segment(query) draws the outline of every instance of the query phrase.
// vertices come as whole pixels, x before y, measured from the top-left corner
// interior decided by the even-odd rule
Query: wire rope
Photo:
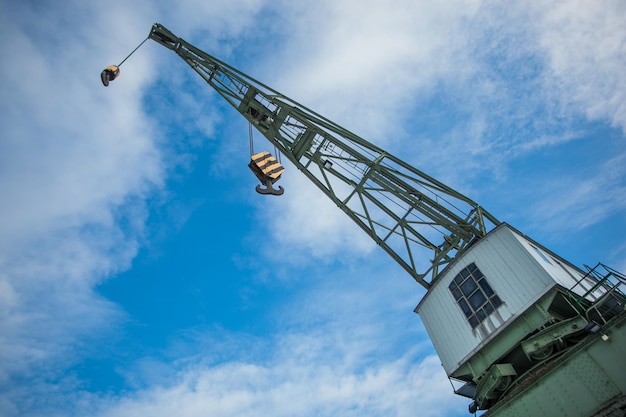
[[[251,122],[249,122],[249,140],[250,152],[250,156],[253,156],[254,154],[253,132],[253,127]]]
[[[125,58],[116,66],[119,67],[136,51],[149,39],[149,36],[148,36]]]

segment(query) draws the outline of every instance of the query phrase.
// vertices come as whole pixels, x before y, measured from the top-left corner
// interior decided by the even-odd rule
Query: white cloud
[[[588,167],[582,167],[577,176],[564,179],[543,179],[542,190],[552,197],[530,204],[533,219],[539,220],[535,227],[550,231],[571,229],[576,230],[583,230],[605,219],[610,216],[626,212],[626,185],[623,180],[626,176],[626,152],[613,158],[601,164]]]
[[[463,400],[441,402],[442,391],[450,389],[437,359],[431,356],[415,364],[413,359],[408,356],[361,373],[354,370],[337,369],[315,363],[295,363],[287,361],[274,367],[248,363],[230,363],[214,368],[201,366],[178,375],[174,384],[140,392],[113,404],[105,412],[94,414],[100,416],[168,416],[175,415],[187,417],[198,416],[257,416],[262,415],[285,416],[334,416],[339,414],[344,416],[381,415],[412,416],[416,413],[432,416],[445,416],[465,408]]]
[[[87,7],[71,2],[55,6],[3,3],[1,33],[8,42],[4,51],[7,64],[0,68],[0,80],[3,92],[1,101],[0,186],[3,202],[0,206],[0,350],[4,360],[0,366],[0,384],[6,387],[13,379],[31,376],[57,378],[57,372],[89,353],[89,342],[111,334],[121,321],[120,308],[96,295],[94,287],[103,280],[129,267],[144,239],[145,223],[149,214],[146,200],[162,192],[169,163],[180,163],[178,155],[163,155],[159,145],[164,140],[143,112],[141,98],[146,84],[163,75],[153,63],[156,48],[144,47],[123,65],[120,78],[104,89],[98,76],[104,66],[117,63],[146,36],[155,16],[160,14],[175,19],[166,6],[162,14],[146,3],[135,3],[131,6],[115,2]],[[183,100],[182,112],[189,120],[200,113],[195,100]],[[2,405],[10,408],[14,391],[3,390]],[[198,124],[200,130],[212,131],[211,118],[203,118]],[[237,31],[230,28],[227,34],[232,37]]]
[[[104,30],[106,23],[100,20],[63,25],[64,13],[41,6],[38,12],[25,6],[3,4],[1,34],[9,41],[4,49],[5,57],[11,64],[0,67],[3,94],[1,99],[0,186],[3,202],[0,206],[0,285],[3,289],[3,302],[0,306],[0,350],[3,360],[0,369],[0,384],[41,371],[38,377],[53,376],[76,357],[82,338],[96,338],[109,333],[119,317],[118,307],[94,294],[94,286],[105,277],[128,267],[137,250],[147,212],[143,199],[162,185],[164,169],[148,122],[141,112],[138,99],[143,83],[138,79],[115,99],[105,93],[99,79],[100,70],[110,63],[101,61],[112,42],[122,43],[135,32],[122,27],[113,32]],[[99,10],[76,9],[78,14],[85,17]],[[135,65],[151,73],[145,61],[140,58]],[[132,16],[131,9],[117,17]],[[103,17],[112,12],[102,10]]]
[[[465,72],[466,64],[461,33],[462,23],[476,12],[477,1],[458,1],[439,4],[399,0],[385,3],[370,1],[319,2],[314,5],[289,2],[281,12],[287,25],[281,32],[287,35],[285,48],[274,52],[280,56],[273,68],[277,85],[297,100],[336,121],[358,134],[373,138],[381,145],[389,143],[400,131],[398,123],[407,117],[406,112],[416,100],[416,94],[428,92],[443,78]]]
[[[392,274],[381,279],[381,270],[361,266],[349,274],[343,267],[324,278],[318,278],[319,284],[285,304],[277,305],[274,313],[278,331],[269,337],[205,330],[181,338],[194,346],[191,350],[201,353],[183,358],[177,353],[175,363],[165,364],[165,373],[156,376],[149,370],[160,369],[160,364],[151,364],[147,372],[151,382],[146,388],[120,398],[102,397],[84,412],[98,417],[151,415],[210,416],[242,416],[272,415],[279,416],[384,415],[411,416],[418,412],[422,415],[435,416],[464,415],[469,400],[454,395],[438,359],[433,355],[429,344],[423,341],[424,331],[417,316],[407,307],[415,303],[416,284]],[[189,348],[174,345],[175,349],[181,351]]]
[[[195,1],[187,1],[181,2],[173,13],[166,4],[162,6],[164,20],[158,23],[163,24],[179,36],[189,41],[189,36],[196,36],[201,35],[206,48],[213,50],[217,48],[223,49],[225,44],[229,44],[254,30],[256,24],[254,19],[267,3],[262,0],[240,0],[235,2],[226,0],[220,0],[211,2]]]
[[[362,257],[373,251],[375,243],[319,190],[314,187],[307,178],[297,172],[294,166],[285,164],[289,168],[280,183],[285,186],[285,197],[268,201],[264,199],[258,203],[267,209],[261,211],[264,220],[268,222],[270,238],[278,244],[272,245],[267,252],[272,252],[280,248],[285,248],[274,253],[275,257],[289,263],[298,263],[302,261],[315,262],[320,259],[331,262],[343,258],[338,254],[348,254],[352,257]],[[289,249],[295,247],[300,249],[295,253]]]
[[[624,5],[620,2],[557,1],[525,4],[482,2],[476,9],[468,8],[469,14],[458,16],[457,24],[439,25],[456,29],[451,36],[454,40],[445,42],[426,60],[436,70],[421,83],[404,83],[403,87],[418,105],[413,123],[417,136],[403,144],[402,152],[436,177],[455,186],[464,187],[480,173],[494,173],[496,178],[506,178],[507,166],[517,159],[584,138],[587,133],[581,130],[577,120],[584,114],[592,121],[607,121],[623,131],[623,97],[626,91],[622,69],[626,64],[623,44],[626,37]],[[391,121],[390,135],[395,136],[393,114],[385,119]],[[393,89],[387,89],[383,95],[396,98]],[[437,102],[431,103],[433,88]],[[367,102],[376,103],[374,94]],[[448,107],[449,118],[441,109]],[[371,78],[365,85],[377,84]],[[399,100],[408,112],[406,101]]]
[[[549,6],[541,5],[546,11],[536,23],[540,32],[539,42],[546,52],[550,71],[547,75],[547,82],[559,95],[562,106],[571,106],[585,114],[592,120],[606,120],[626,134],[626,79],[622,74],[626,64],[626,4],[618,0],[591,1],[587,0],[553,1]]]
[[[411,163],[422,154],[417,143],[405,144],[406,136],[404,122],[421,94],[428,95],[441,81],[467,73],[467,56],[464,52],[465,41],[462,36],[463,22],[473,16],[478,8],[478,2],[464,1],[435,5],[423,2],[399,1],[384,4],[377,2],[329,2],[318,3],[286,2],[274,7],[282,26],[271,28],[284,38],[284,44],[267,51],[273,58],[263,63],[261,70],[250,75],[264,82],[263,74],[269,78],[268,83],[302,104],[339,123],[380,146],[390,146],[394,149],[411,150],[403,153]],[[278,251],[281,258],[294,244],[308,249],[304,258],[342,259],[344,254],[367,256],[374,243],[322,194],[292,169],[285,172],[281,181],[288,195],[283,201],[262,202],[263,217],[268,219],[270,232],[285,251]]]

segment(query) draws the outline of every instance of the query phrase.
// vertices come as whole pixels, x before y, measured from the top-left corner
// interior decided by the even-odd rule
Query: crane
[[[500,222],[472,200],[331,121],[179,38],[161,24],[155,24],[149,34],[149,38],[174,51],[287,158],[397,262],[421,285],[428,288],[439,272],[461,252]],[[120,66],[111,66],[103,71],[103,80],[115,79]],[[429,264],[418,263],[424,251],[431,252]]]
[[[612,392],[581,407],[575,403],[563,415],[592,416],[600,410],[624,410],[626,403],[626,361],[623,354],[626,350],[625,275],[602,264],[583,271],[495,217],[474,201],[377,146],[185,41],[160,24],[154,23],[147,38],[173,51],[231,105],[285,157],[315,185],[418,283],[428,291],[415,310],[420,314],[450,379],[464,384],[454,392],[472,399],[469,412],[488,409],[491,415],[515,415],[528,404],[539,404],[547,389],[532,381],[540,381],[565,396],[559,384],[584,355],[596,350],[601,358],[614,358],[614,363],[588,369],[606,386],[610,380]],[[281,195],[284,189],[273,186],[285,169],[268,151],[252,155],[249,165],[262,184],[256,190],[262,194]],[[120,64],[106,67],[100,75],[105,87],[118,77]],[[572,395],[576,396],[597,381],[590,377]],[[547,416],[556,411],[546,404]]]

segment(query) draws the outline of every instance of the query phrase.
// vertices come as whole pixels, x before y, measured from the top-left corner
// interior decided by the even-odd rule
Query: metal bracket
[[[562,344],[567,336],[583,331],[588,323],[586,319],[580,316],[575,317],[559,322],[550,326],[536,334],[521,342],[522,349],[528,358],[538,360],[547,359],[552,350],[554,345]]]
[[[518,374],[510,363],[506,363],[504,364],[496,364],[492,366],[477,384],[475,401],[479,409],[487,409],[493,402],[499,398],[502,394],[510,385],[513,380]]]

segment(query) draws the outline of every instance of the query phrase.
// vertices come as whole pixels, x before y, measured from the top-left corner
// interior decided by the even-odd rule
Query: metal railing
[[[612,318],[626,310],[626,276],[614,269],[602,263],[598,263],[595,267],[591,268],[585,265],[588,271],[568,292],[569,297],[578,311],[587,318],[588,322],[595,322],[599,324],[605,324]],[[586,285],[590,282],[594,283],[590,289]],[[583,289],[582,295],[580,289]]]

